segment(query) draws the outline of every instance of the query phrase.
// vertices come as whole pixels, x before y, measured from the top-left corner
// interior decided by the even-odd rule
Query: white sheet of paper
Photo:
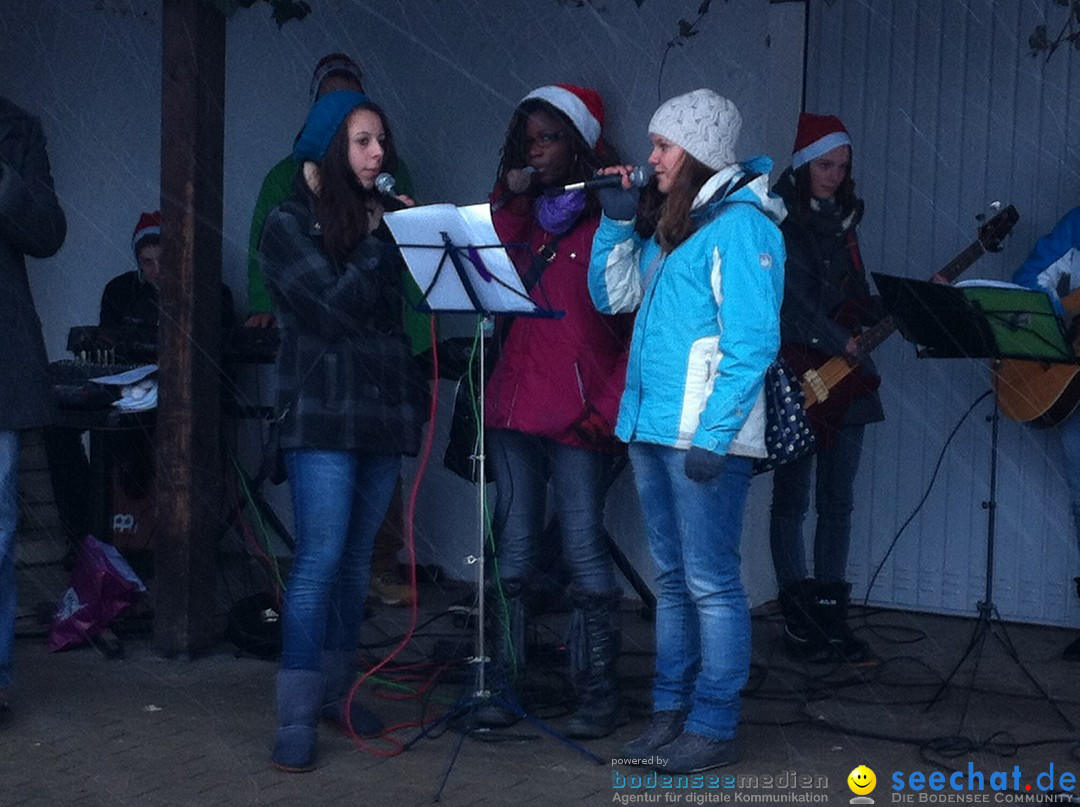
[[[117,374],[89,379],[92,381],[100,384],[121,386],[134,384],[152,374],[158,371],[158,367],[156,364],[148,364]]]
[[[444,251],[442,233],[446,233],[455,246],[463,248],[470,246],[496,247],[476,251],[484,267],[479,270],[467,256],[462,255],[462,262],[468,279],[484,313],[527,313],[537,311],[537,306],[530,299],[515,268],[500,243],[491,221],[489,204],[483,203],[459,208],[451,204],[427,205],[386,213],[384,217],[418,286],[426,295],[426,302],[433,311],[470,312],[475,309],[456,269]]]

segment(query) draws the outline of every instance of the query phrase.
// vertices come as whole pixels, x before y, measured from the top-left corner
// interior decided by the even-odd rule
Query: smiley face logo
[[[866,795],[873,791],[876,785],[876,775],[871,769],[864,765],[860,765],[851,771],[847,779],[848,785],[851,791],[857,795]]]

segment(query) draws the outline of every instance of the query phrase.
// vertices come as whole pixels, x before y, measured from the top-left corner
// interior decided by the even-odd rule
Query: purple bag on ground
[[[48,645],[50,652],[88,644],[92,638],[103,632],[114,619],[136,602],[146,591],[146,587],[117,549],[88,535],[82,543],[71,577],[70,585],[63,597],[52,622]]]

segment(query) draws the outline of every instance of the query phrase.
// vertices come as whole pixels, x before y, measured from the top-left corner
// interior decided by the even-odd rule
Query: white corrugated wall
[[[854,140],[854,175],[867,209],[860,236],[867,270],[926,279],[974,239],[977,215],[993,200],[1015,204],[1022,218],[1001,253],[982,256],[964,276],[1007,280],[1041,234],[1049,230],[1062,213],[1080,203],[1080,54],[1064,49],[1048,60],[1029,56],[1028,36],[1042,22],[1054,35],[1064,22],[1067,11],[1050,0],[810,0],[806,110],[841,115]],[[878,350],[887,422],[869,428],[855,516],[850,575],[861,597],[901,526],[921,501],[948,437],[975,399],[990,386],[988,361],[916,359],[913,347],[896,335]],[[993,599],[1005,619],[1076,625],[1080,616],[1071,578],[1080,573],[1056,435],[1001,419],[999,446]],[[984,597],[991,448],[992,397],[981,402],[959,428],[943,459],[933,491],[896,543],[871,591],[871,601],[936,612],[970,614]]]

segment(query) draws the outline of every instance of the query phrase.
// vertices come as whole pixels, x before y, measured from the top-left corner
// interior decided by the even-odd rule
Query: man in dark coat
[[[39,121],[5,98],[0,96],[0,343],[5,347],[0,353],[0,724],[8,711],[8,690],[12,682],[16,588],[14,540],[18,513],[17,480],[20,430],[42,426],[48,421],[52,405],[45,347],[26,272],[25,255],[41,259],[56,254],[66,236],[66,220],[55,193],[43,131]]]

